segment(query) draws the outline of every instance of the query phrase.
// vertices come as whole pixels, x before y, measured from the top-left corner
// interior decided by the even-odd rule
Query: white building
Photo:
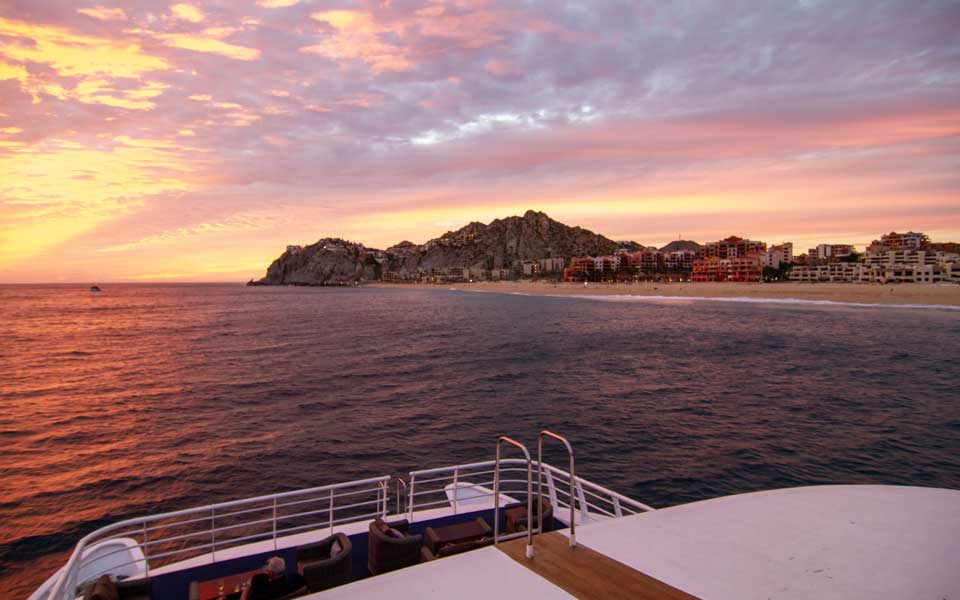
[[[552,258],[542,258],[539,262],[541,272],[546,273],[562,273],[565,266],[565,258],[554,257]]]

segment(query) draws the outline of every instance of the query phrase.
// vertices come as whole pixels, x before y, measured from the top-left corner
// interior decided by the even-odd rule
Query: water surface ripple
[[[266,288],[214,285],[113,285],[98,295],[76,286],[0,286],[0,320],[5,338],[0,352],[0,588],[22,598],[62,563],[78,537],[114,520],[265,493],[489,458],[496,435],[505,433],[531,444],[542,427],[567,434],[575,446],[580,474],[657,507],[751,490],[824,483],[887,483],[960,488],[960,314],[946,310],[675,301],[631,303],[433,290]]]

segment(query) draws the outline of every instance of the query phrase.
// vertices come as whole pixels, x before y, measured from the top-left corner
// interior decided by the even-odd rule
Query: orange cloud
[[[261,7],[268,8],[281,8],[293,6],[299,3],[299,0],[257,0],[256,4]]]
[[[160,94],[165,87],[155,83],[141,84],[140,79],[144,74],[169,68],[169,64],[162,58],[144,53],[138,44],[127,41],[79,35],[59,27],[37,25],[0,18],[0,52],[6,59],[0,63],[0,79],[17,79],[23,90],[32,96],[34,103],[40,103],[45,94],[63,100],[73,98],[86,103],[96,103],[131,109],[149,109],[154,105],[148,100]],[[49,66],[59,77],[78,78],[78,82],[72,90],[42,73],[34,75],[22,65],[13,63],[29,64],[37,63]],[[115,88],[115,83],[120,79],[134,83],[136,87]]]
[[[175,18],[194,23],[198,23],[205,20],[205,14],[197,8],[191,5],[183,3],[171,5],[170,8],[171,12]]]
[[[109,21],[110,20],[126,20],[127,16],[124,10],[120,8],[108,8],[100,6],[95,7],[81,8],[76,11],[79,13],[101,20]]]
[[[218,54],[235,60],[250,61],[257,60],[261,54],[259,49],[224,42],[223,38],[231,34],[233,30],[226,28],[209,28],[200,33],[152,33],[153,37],[161,41],[167,46],[199,52]]]
[[[198,186],[190,180],[196,168],[180,157],[181,150],[161,140],[133,139],[120,135],[108,148],[100,144],[91,146],[62,139],[54,139],[0,156],[0,195],[5,201],[0,207],[0,268],[16,264],[44,249],[64,242],[135,208],[147,197],[164,192],[191,190]]]

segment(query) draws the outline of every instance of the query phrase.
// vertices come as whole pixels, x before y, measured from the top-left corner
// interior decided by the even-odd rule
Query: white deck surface
[[[816,486],[730,496],[582,526],[576,530],[579,542],[664,582],[706,600],[793,599],[899,599],[960,600],[960,491],[911,487],[869,486]],[[309,597],[320,599],[349,598],[455,598],[459,600],[502,598],[570,598],[566,592],[543,580],[496,549],[491,547],[389,573]]]
[[[911,487],[873,486],[817,486],[737,495],[684,505],[580,528],[577,541],[649,575],[703,599],[929,599],[960,599],[960,491]]]
[[[308,596],[320,600],[329,600],[341,598],[387,599],[442,598],[453,600],[487,600],[505,598],[543,599],[547,600],[562,599],[566,600],[574,598],[561,589],[541,578],[494,547],[488,547],[456,555],[370,578],[345,586]]]

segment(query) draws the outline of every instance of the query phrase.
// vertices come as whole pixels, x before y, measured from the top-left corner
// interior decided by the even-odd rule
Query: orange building
[[[695,282],[760,282],[762,275],[761,259],[756,253],[748,256],[726,258],[712,257],[693,260],[691,280]]]
[[[744,239],[736,236],[731,236],[725,239],[715,242],[710,242],[701,247],[700,256],[704,258],[716,257],[721,259],[737,257],[742,257],[766,251],[766,243]]]

